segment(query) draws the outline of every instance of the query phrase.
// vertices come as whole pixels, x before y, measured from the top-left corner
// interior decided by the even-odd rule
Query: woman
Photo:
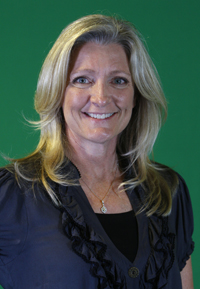
[[[0,261],[0,282],[4,288],[59,288],[158,288],[193,288],[190,256],[194,248],[192,239],[193,225],[192,212],[189,194],[184,181],[179,175],[169,168],[149,160],[148,155],[151,150],[166,112],[166,102],[153,65],[143,45],[138,33],[130,23],[103,15],[92,15],[80,19],[71,24],[62,32],[49,53],[44,63],[40,75],[35,100],[35,107],[40,116],[40,121],[36,124],[41,130],[40,142],[32,154],[22,159],[15,160],[12,164],[1,170],[0,203]]]

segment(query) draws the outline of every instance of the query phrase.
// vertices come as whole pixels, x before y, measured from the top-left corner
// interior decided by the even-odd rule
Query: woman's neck
[[[116,168],[117,164],[117,157],[115,152],[109,155],[107,154],[100,156],[102,157],[96,156],[86,155],[78,153],[72,154],[72,161],[80,171],[81,175],[84,179],[86,179],[90,178],[90,179],[94,178],[97,180],[95,181],[109,178],[109,175],[112,175]]]
[[[116,169],[118,161],[116,152],[115,145],[107,144],[95,144],[95,143],[87,145],[80,144],[73,140],[70,141],[72,149],[71,154],[71,160],[78,169],[80,171],[81,177],[85,179],[85,180],[89,179],[102,180],[107,180],[112,178],[113,173]]]

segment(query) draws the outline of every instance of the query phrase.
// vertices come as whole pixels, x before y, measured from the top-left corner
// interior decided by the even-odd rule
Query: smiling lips
[[[93,118],[98,119],[105,119],[110,117],[115,114],[113,113],[107,113],[103,114],[89,113],[84,113],[87,115]]]

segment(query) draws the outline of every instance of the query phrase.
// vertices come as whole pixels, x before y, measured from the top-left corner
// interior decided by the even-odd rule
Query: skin
[[[126,54],[121,46],[117,44],[102,45],[89,42],[82,47],[73,55],[70,66],[69,78],[65,93],[63,104],[63,109],[66,125],[66,133],[73,149],[72,160],[79,170],[82,177],[89,187],[98,194],[102,200],[116,174],[116,179],[106,199],[106,205],[110,213],[123,212],[131,210],[131,205],[125,192],[120,193],[120,199],[116,192],[117,188],[121,181],[120,173],[117,167],[116,144],[118,134],[122,132],[129,122],[132,114],[132,110],[135,104],[133,83]],[[95,212],[100,212],[100,202],[98,198],[94,196],[84,183],[80,181],[82,187],[85,192],[92,207]],[[104,118],[104,119],[95,118],[94,114]],[[110,116],[106,118],[103,116]]]
[[[106,146],[112,143],[115,148],[117,136],[127,125],[130,119],[134,105],[134,93],[132,79],[125,53],[122,47],[116,44],[102,45],[91,43],[87,43],[75,54],[72,62],[72,66],[69,79],[69,83],[66,89],[63,109],[66,122],[67,134],[69,139],[76,138],[76,141],[84,147],[91,146]],[[104,118],[104,114],[114,114],[105,119],[100,119],[100,116]],[[99,119],[91,117],[91,113],[98,114]]]
[[[69,141],[73,149],[72,156],[72,160],[79,170],[81,174],[80,183],[95,213],[100,213],[100,202],[98,198],[92,194],[88,187],[97,193],[100,199],[102,199],[113,181],[113,184],[105,202],[109,213],[120,213],[132,210],[127,194],[122,190],[119,195],[117,190],[118,186],[122,181],[122,177],[116,163],[116,145],[117,137],[125,128],[129,122],[135,105],[134,92],[134,86],[129,68],[127,57],[122,47],[117,44],[101,45],[93,43],[87,43],[73,54],[70,65],[69,77],[62,106],[66,125],[66,132]],[[183,289],[193,289],[192,270],[191,259],[189,259],[181,273],[181,276]]]
[[[183,289],[194,289],[193,280],[192,267],[191,256],[190,259],[187,261],[185,266],[181,272],[182,286]]]

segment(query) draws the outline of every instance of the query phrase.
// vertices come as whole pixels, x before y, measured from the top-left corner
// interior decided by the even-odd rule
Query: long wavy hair
[[[135,87],[135,92],[136,104],[133,110],[132,116],[128,125],[118,137],[116,150],[121,172],[132,171],[132,178],[122,184],[132,188],[141,184],[146,194],[146,198],[139,211],[146,210],[147,216],[156,212],[161,215],[166,215],[170,213],[173,194],[175,191],[178,183],[178,179],[174,171],[166,167],[151,161],[148,156],[152,149],[160,128],[167,114],[167,104],[162,90],[157,72],[148,54],[141,36],[134,26],[128,22],[115,17],[100,15],[91,15],[79,19],[69,25],[63,30],[50,51],[45,60],[40,73],[35,98],[35,108],[40,116],[40,121],[33,123],[41,130],[40,140],[35,151],[24,158],[13,161],[13,166],[17,179],[28,182],[41,182],[56,205],[60,205],[59,201],[50,184],[49,180],[66,186],[71,185],[78,185],[77,180],[70,179],[70,174],[66,172],[62,169],[70,159],[70,146],[65,131],[65,124],[62,109],[62,103],[67,83],[70,58],[73,51],[88,42],[93,42],[105,45],[111,43],[115,43],[121,45],[126,53]]]

